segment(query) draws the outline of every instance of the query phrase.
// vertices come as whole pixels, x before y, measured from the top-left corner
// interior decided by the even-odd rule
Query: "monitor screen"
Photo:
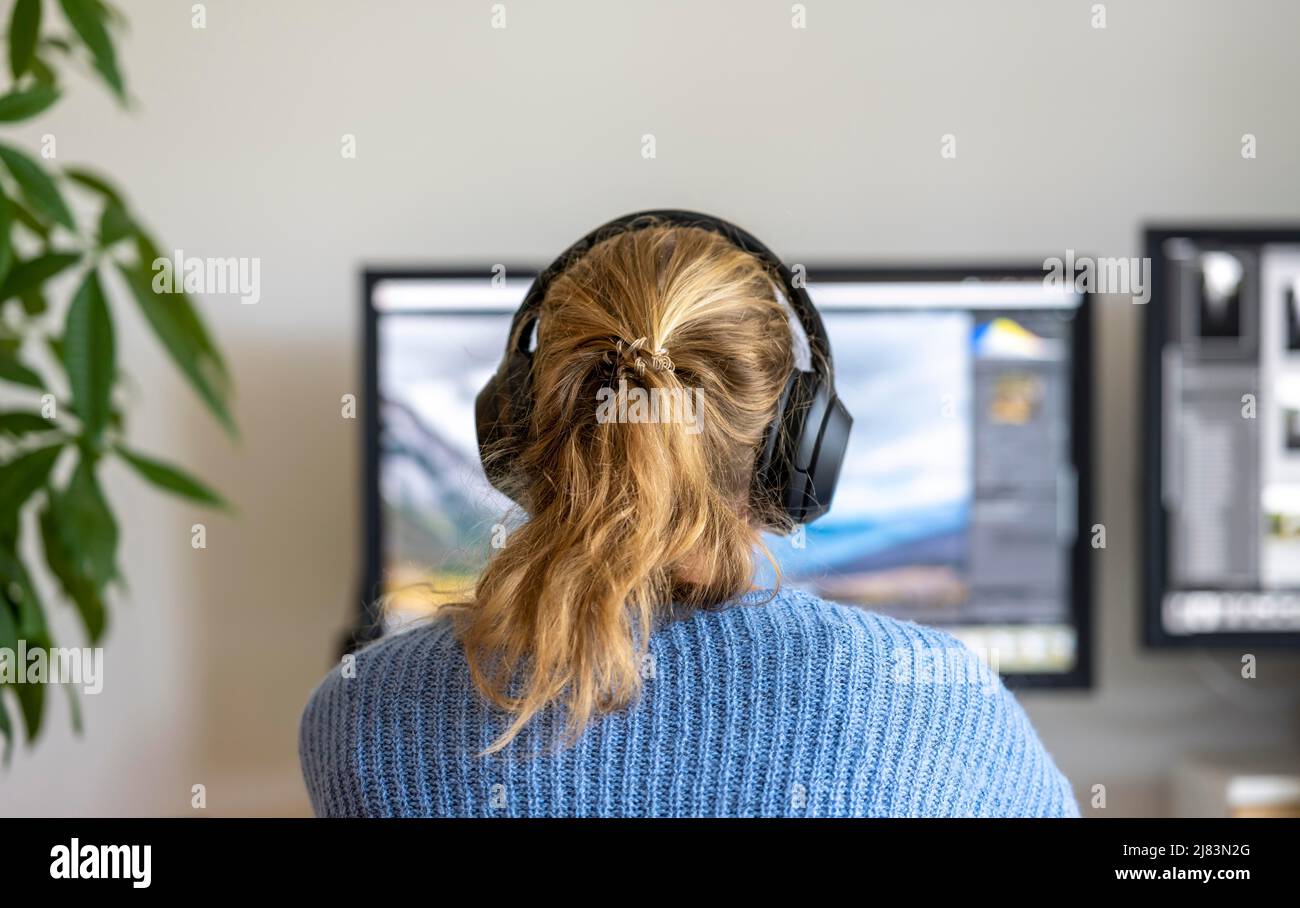
[[[1300,230],[1183,230],[1175,228],[1148,231],[1148,253],[1152,261],[1152,291],[1146,313],[1147,520],[1146,639],[1154,645],[1189,644],[1300,643]]]
[[[1071,289],[1046,288],[1041,270],[972,277],[969,272],[896,275],[812,271],[807,288],[825,320],[835,356],[836,388],[855,421],[831,513],[787,536],[767,535],[765,545],[780,567],[783,581],[837,601],[944,628],[967,643],[1010,679],[1046,684],[1086,682],[1086,579],[1080,475],[1085,445],[1075,443],[1087,396],[1080,393],[1086,339],[1085,298]],[[387,621],[422,612],[439,598],[464,598],[498,538],[521,516],[487,481],[477,458],[473,398],[500,361],[510,318],[528,285],[528,275],[496,282],[464,274],[389,275],[368,273],[377,442],[371,451],[373,584],[388,597]],[[756,583],[771,583],[774,573],[765,557],[756,557]]]

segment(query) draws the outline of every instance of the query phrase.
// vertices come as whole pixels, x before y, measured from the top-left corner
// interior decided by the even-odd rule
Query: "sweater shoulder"
[[[341,700],[355,698],[368,688],[393,683],[405,670],[426,669],[449,658],[456,658],[460,652],[449,620],[435,618],[389,634],[343,657],[318,684],[309,698],[303,721],[307,722],[319,707],[338,707]]]
[[[759,661],[780,653],[774,665],[777,675],[793,681],[811,710],[866,737],[876,780],[868,813],[892,816],[1078,816],[1078,807],[1068,784],[1041,742],[1019,701],[983,658],[948,632],[820,598],[800,590],[782,591],[772,597],[746,597],[739,606],[709,618],[716,622],[747,627],[749,634],[726,633],[753,642],[754,652],[740,652],[740,659]]]
[[[989,674],[976,654],[955,637],[945,631],[878,613],[864,608],[831,601],[797,588],[749,593],[727,609],[699,614],[695,619],[720,630],[744,627],[748,632],[740,637],[763,649],[779,642],[798,651],[807,650],[852,662],[870,662],[877,670],[891,666],[894,677],[911,681],[931,667],[949,666],[949,670],[979,676],[974,680],[989,681]],[[883,676],[876,670],[869,679],[877,683]]]
[[[448,621],[435,620],[386,637],[342,658],[314,688],[307,701],[299,723],[299,759],[311,803],[317,816],[367,816],[366,781],[369,773],[362,764],[362,753],[358,745],[367,736],[364,727],[383,711],[402,710],[414,679],[425,677],[457,654]]]
[[[873,709],[951,725],[953,719],[969,717],[972,707],[981,705],[975,695],[998,702],[1010,697],[996,671],[960,640],[943,630],[825,599],[797,588],[751,593],[722,610],[700,612],[666,630],[655,643],[671,657],[684,655],[712,671],[737,670],[759,683],[780,678],[798,687],[805,701],[823,701],[828,710],[839,704],[854,709],[870,705]]]

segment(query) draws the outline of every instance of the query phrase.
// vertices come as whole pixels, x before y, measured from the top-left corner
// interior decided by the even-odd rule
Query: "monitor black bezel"
[[[1300,648],[1300,632],[1221,632],[1178,635],[1166,632],[1161,617],[1163,598],[1168,589],[1168,517],[1162,501],[1163,467],[1163,372],[1161,365],[1168,320],[1163,300],[1166,260],[1162,250],[1166,241],[1181,238],[1200,243],[1253,246],[1276,244],[1300,245],[1300,224],[1280,224],[1271,226],[1233,224],[1184,226],[1163,223],[1147,226],[1144,231],[1144,254],[1151,260],[1151,289],[1143,320],[1143,398],[1138,435],[1144,439],[1142,453],[1143,552],[1142,603],[1140,614],[1142,638],[1146,647],[1161,649],[1254,647],[1259,648]]]
[[[1076,632],[1076,658],[1074,668],[1065,672],[1009,673],[1002,676],[1008,686],[1023,689],[1091,688],[1093,682],[1092,573],[1091,545],[1093,376],[1092,295],[1084,293],[1077,311],[1072,338],[1071,455],[1077,480],[1076,533],[1071,559],[1071,616]],[[488,279],[501,265],[476,267],[365,267],[362,272],[363,349],[362,481],[363,497],[362,543],[364,558],[359,620],[344,644],[348,649],[374,638],[380,625],[375,605],[380,589],[383,529],[378,488],[380,420],[378,402],[378,315],[372,298],[377,283],[388,280]],[[845,282],[948,282],[965,279],[1021,281],[1045,279],[1042,266],[957,265],[888,267],[807,265],[806,271],[808,283]],[[512,277],[534,275],[538,268],[505,266],[504,273]]]

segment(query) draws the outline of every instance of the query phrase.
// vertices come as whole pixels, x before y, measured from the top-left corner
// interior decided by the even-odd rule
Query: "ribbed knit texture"
[[[335,669],[314,692],[301,721],[300,756],[313,807],[320,816],[437,816],[464,817],[573,816],[1078,816],[1070,786],[1044,750],[1020,705],[975,655],[946,633],[784,590],[768,603],[768,594],[749,594],[721,610],[698,613],[658,629],[651,637],[641,697],[626,710],[594,719],[573,747],[554,744],[560,721],[554,710],[540,716],[503,752],[479,756],[506,725],[505,717],[486,703],[470,682],[465,658],[447,620],[438,620],[381,641],[356,655],[355,678]]]

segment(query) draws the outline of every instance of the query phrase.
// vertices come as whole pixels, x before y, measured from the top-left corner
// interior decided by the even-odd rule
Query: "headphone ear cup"
[[[532,358],[529,352],[514,352],[505,359],[476,396],[475,403],[476,432],[480,459],[489,482],[501,493],[511,497],[510,485],[511,475],[508,465],[514,462],[512,454],[527,440],[527,410],[519,402],[529,400]]]
[[[795,369],[790,375],[778,403],[775,417],[766,432],[755,462],[752,496],[760,512],[773,510],[777,513],[788,513],[787,500],[791,477],[791,467],[795,440],[799,437],[805,412],[808,388],[807,378],[812,374]]]
[[[816,441],[805,469],[795,471],[803,479],[804,485],[798,513],[790,512],[799,523],[808,523],[825,514],[830,508],[845,458],[852,425],[852,417],[832,389],[822,384],[818,392],[826,395],[826,406],[820,409],[821,417],[815,427],[812,423],[805,424],[806,437],[811,437],[816,429]]]
[[[781,407],[760,453],[762,469],[755,472],[757,490],[765,501],[797,523],[809,523],[829,511],[846,452],[852,418],[829,384],[816,372],[797,371],[792,374],[782,398]]]

